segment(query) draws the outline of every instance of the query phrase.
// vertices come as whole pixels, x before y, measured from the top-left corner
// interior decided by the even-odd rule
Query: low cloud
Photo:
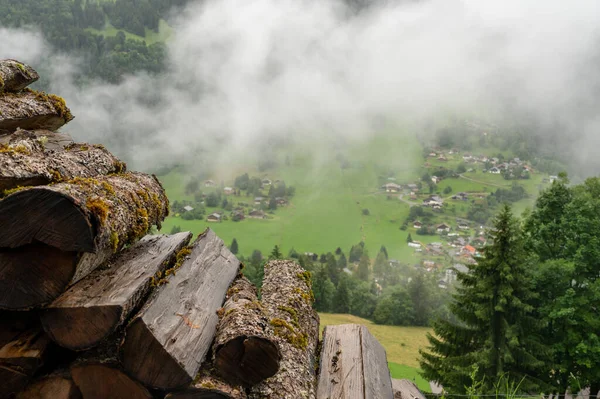
[[[305,0],[210,0],[191,6],[175,19],[175,35],[168,44],[169,58],[167,72],[161,76],[130,75],[119,85],[96,83],[81,89],[72,82],[79,61],[54,56],[37,33],[1,29],[0,56],[23,59],[35,66],[37,61],[51,56],[51,90],[65,97],[77,118],[64,128],[80,140],[105,143],[139,167],[147,169],[198,158],[224,165],[237,155],[251,152],[270,138],[319,143],[339,138],[354,141],[370,137],[382,120],[389,123],[418,121],[442,115],[477,116],[503,122],[515,118],[528,117],[552,139],[568,137],[569,147],[587,174],[594,174],[597,164],[595,149],[599,143],[600,118],[596,109],[599,102],[600,8],[596,0],[557,1],[519,0],[458,0],[402,1],[375,3],[358,13],[341,2]]]

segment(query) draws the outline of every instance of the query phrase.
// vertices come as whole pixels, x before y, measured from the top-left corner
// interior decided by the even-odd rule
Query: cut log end
[[[182,387],[191,383],[192,379],[177,363],[157,340],[141,319],[137,319],[128,327],[127,338],[124,342],[122,349],[122,359],[124,368],[142,382],[148,386],[159,389],[172,389],[178,387]]]
[[[107,398],[116,399],[150,399],[152,396],[147,389],[137,382],[133,380],[121,371],[108,365],[93,364],[76,366],[71,369],[71,373],[76,384],[79,388],[85,399],[103,399]]]
[[[15,249],[0,249],[0,309],[22,310],[49,303],[64,291],[75,272],[77,260],[77,254],[73,252],[65,252],[43,244],[35,243]]]
[[[228,342],[218,349],[215,355],[215,365],[224,378],[228,380],[235,380],[240,379],[243,384],[247,386],[255,385],[261,381],[274,375],[279,369],[280,354],[277,345],[271,341],[260,337],[239,337]]]
[[[118,325],[121,314],[121,307],[117,306],[93,306],[89,307],[65,308],[49,308],[41,314],[41,320],[45,330],[52,339],[60,345],[69,349],[79,351],[89,349],[112,334]]]
[[[4,230],[13,232],[0,237],[0,247],[7,248],[15,248],[38,241],[65,251],[95,252],[93,229],[88,219],[78,206],[61,193],[48,190],[34,188],[15,193],[4,199],[0,208],[0,225]]]
[[[82,396],[80,391],[72,380],[63,376],[51,376],[34,382],[21,392],[17,394],[16,399],[81,399]]]

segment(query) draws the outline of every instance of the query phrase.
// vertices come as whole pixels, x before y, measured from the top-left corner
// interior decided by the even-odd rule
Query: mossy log
[[[273,335],[273,330],[268,317],[257,297],[257,291],[253,284],[244,277],[238,277],[227,292],[227,299],[220,313],[222,317],[219,323],[214,345],[215,367],[223,378],[230,383],[240,383],[246,386],[252,386],[269,377],[273,376],[278,370],[281,356]]]
[[[81,399],[82,397],[81,392],[75,384],[68,370],[59,370],[47,375],[37,378],[26,386],[27,387],[16,395],[16,399]]]
[[[139,173],[123,174],[84,179],[76,178],[70,181],[49,186],[26,188],[9,195],[0,202],[0,308],[11,309],[26,309],[47,304],[57,298],[69,286],[83,278],[125,245],[133,243],[145,235],[152,225],[159,225],[168,213],[169,205],[163,188],[155,177]]]
[[[87,144],[72,144],[61,150],[45,150],[45,140],[41,138],[32,139],[14,140],[7,145],[0,144],[0,194],[4,191],[20,187],[42,185],[53,183],[57,183],[75,178],[87,178],[110,174],[124,172],[125,164],[118,159],[102,146],[91,146]]]
[[[73,380],[85,399],[149,399],[153,396],[143,385],[126,374],[123,370],[118,358],[119,345],[123,337],[123,330],[118,330],[101,345],[91,350],[82,353],[80,357],[72,363],[70,370]]]
[[[273,399],[277,398],[296,399],[314,399],[316,394],[316,351],[319,333],[319,317],[312,307],[314,299],[311,287],[311,275],[294,262],[279,260],[275,260],[266,264],[262,292],[262,302],[271,318],[270,323],[274,329],[275,336],[281,352],[282,357],[279,370],[276,374],[251,388],[249,397],[256,399]]]
[[[215,335],[218,322],[217,310],[222,306],[228,288],[238,272],[240,263],[219,238],[208,228],[194,243],[188,257],[174,273],[157,289],[143,308],[129,324],[122,348],[122,361],[126,371],[132,376],[153,388],[166,390],[180,388],[190,384],[196,375],[210,348]]]
[[[10,133],[20,129],[30,130],[43,129],[52,131],[56,130],[73,119],[73,116],[62,98],[55,95],[51,95],[27,89],[19,93],[0,93],[0,133]]]
[[[18,92],[39,79],[38,73],[30,66],[15,60],[9,59],[2,59],[0,62],[0,93],[4,92]]]
[[[165,272],[177,262],[177,255],[181,252],[179,262],[188,251],[184,249],[193,234],[185,232],[169,236],[147,236],[137,243],[121,252],[104,267],[97,269],[70,288],[47,307],[41,314],[42,325],[50,337],[61,346],[74,350],[85,350],[97,345],[113,333],[146,298],[152,288]]]
[[[325,326],[323,338],[317,396],[318,399],[341,398],[366,399],[393,399],[392,384],[385,351],[379,342],[373,337],[365,326],[353,324]]]
[[[74,143],[72,137],[67,133],[60,133],[47,130],[34,130],[32,131],[20,129],[10,134],[0,134],[0,145],[8,145],[20,140],[28,139],[37,140],[42,143],[45,150],[60,150]]]
[[[167,395],[164,399],[247,399],[243,386],[231,384],[218,377],[211,361],[206,361],[202,366],[192,385],[186,389],[181,391],[173,392]]]
[[[10,396],[24,388],[26,384],[38,369],[43,365],[45,356],[51,341],[46,335],[40,327],[34,327],[20,332],[11,338],[0,343],[0,398],[5,398]]]

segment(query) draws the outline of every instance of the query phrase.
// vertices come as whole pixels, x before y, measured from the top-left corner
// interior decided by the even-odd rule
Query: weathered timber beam
[[[73,381],[69,371],[67,370],[59,370],[47,375],[37,378],[26,386],[27,387],[16,395],[16,399],[81,399],[82,397],[81,393]]]
[[[0,308],[13,309],[26,309],[47,304],[59,296],[68,287],[87,275],[125,245],[133,243],[145,235],[152,225],[159,225],[168,213],[168,202],[163,188],[155,177],[140,173],[126,173],[87,179],[76,178],[70,181],[53,185],[28,188],[15,192],[0,201]]]
[[[262,302],[271,318],[270,323],[274,330],[274,335],[281,352],[280,369],[275,375],[250,388],[249,398],[257,399],[273,399],[277,398],[296,399],[315,399],[316,385],[315,364],[319,330],[319,317],[312,307],[314,299],[311,288],[311,274],[292,261],[275,260],[268,263],[265,267],[265,273],[262,290]]]
[[[218,319],[217,311],[222,305],[228,288],[238,272],[240,263],[219,238],[211,230],[207,230],[194,242],[191,253],[176,271],[157,289],[143,308],[129,324],[121,352],[123,365],[128,373],[152,388],[163,389],[181,388],[191,383],[211,346],[216,330]]]
[[[118,159],[102,146],[83,144],[72,144],[62,150],[45,150],[45,140],[40,138],[32,139],[13,140],[8,144],[0,144],[0,192],[26,186],[32,186],[56,183],[75,178],[90,178],[113,173],[120,173],[125,171],[125,164]]]
[[[320,371],[317,394],[318,399],[340,398],[365,399],[393,399],[393,393],[390,375],[385,350],[377,340],[373,337],[365,326],[354,324],[326,326],[324,331],[321,356]]]
[[[214,345],[215,359],[214,364],[220,375],[227,381],[231,383],[241,383],[246,386],[252,386],[273,375],[278,371],[281,354],[274,338],[273,331],[266,313],[258,299],[256,289],[245,277],[238,277],[227,292],[227,299],[220,313],[222,317],[219,323]]]
[[[73,119],[73,116],[62,98],[55,95],[49,95],[41,92],[37,92],[29,89],[26,89],[18,93],[0,93],[0,133],[11,133],[19,129],[33,130],[42,129],[54,131]]]
[[[147,236],[137,243],[121,252],[105,266],[96,270],[75,284],[42,311],[41,320],[45,330],[51,338],[61,346],[74,350],[85,350],[97,345],[114,332],[145,299],[153,287],[167,269],[182,261],[188,250],[184,249],[193,234],[185,232],[173,235]],[[180,259],[176,260],[179,254]]]
[[[2,59],[0,62],[0,93],[4,92],[18,92],[39,79],[38,73],[30,66],[15,60],[9,59]]]

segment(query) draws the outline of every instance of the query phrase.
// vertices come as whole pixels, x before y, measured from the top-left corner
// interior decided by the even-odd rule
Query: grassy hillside
[[[393,378],[403,378],[414,380],[421,390],[429,391],[429,384],[418,373],[418,350],[427,346],[426,333],[432,330],[428,328],[418,327],[406,327],[377,325],[368,320],[354,316],[345,314],[330,314],[320,313],[321,323],[321,332],[326,325],[331,325],[353,323],[365,325],[369,330],[386,349],[390,370]]]
[[[208,175],[226,186],[231,186],[235,177],[245,172],[255,176],[283,180],[297,189],[288,206],[277,209],[269,220],[247,219],[241,222],[225,221],[221,223],[210,223],[205,220],[184,220],[174,214],[165,221],[163,231],[169,232],[174,225],[198,234],[209,226],[228,244],[236,237],[242,255],[249,256],[255,248],[267,254],[277,244],[285,255],[292,248],[299,252],[324,253],[340,247],[345,251],[363,239],[371,256],[375,256],[381,245],[386,245],[390,258],[409,263],[419,262],[420,256],[405,244],[408,233],[425,244],[439,240],[439,236],[415,236],[414,228],[403,231],[399,229],[409,213],[409,203],[399,200],[397,194],[387,195],[378,188],[389,180],[401,184],[416,182],[425,171],[432,172],[422,155],[422,148],[414,136],[408,136],[401,139],[377,137],[368,142],[346,147],[343,153],[347,163],[342,167],[335,149],[324,161],[322,155],[310,157],[311,151],[295,149],[286,154],[292,160],[288,163],[280,162],[276,170],[258,172],[256,164],[236,165],[236,172],[220,173],[219,178]],[[448,186],[452,187],[452,194],[442,194],[447,200],[453,194],[461,191],[487,194],[501,188],[510,188],[513,182],[504,180],[502,176],[479,172],[465,173],[462,177],[445,179],[435,188],[441,193]],[[170,200],[193,200],[192,196],[185,195],[184,188],[190,177],[180,169],[159,177],[166,189]],[[514,204],[519,213],[531,205],[541,186],[542,175],[533,173],[531,180],[522,180],[517,183],[524,186],[531,197]],[[455,225],[455,217],[466,213],[470,205],[467,201],[447,201],[456,211],[436,215],[436,223],[446,222]],[[253,198],[230,197],[234,202],[244,201],[253,204]],[[457,164],[462,155],[449,162]],[[369,215],[363,215],[363,209],[369,209]],[[208,213],[220,209],[208,208]],[[419,198],[414,203],[421,203]]]

